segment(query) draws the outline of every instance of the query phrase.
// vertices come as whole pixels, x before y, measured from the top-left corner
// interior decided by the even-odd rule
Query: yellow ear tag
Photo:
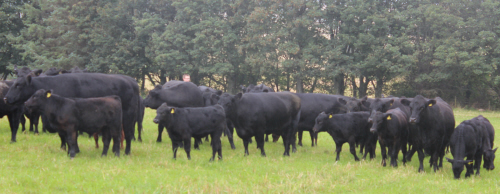
[[[330,119],[333,117],[330,113],[329,118]]]
[[[175,109],[172,108],[171,110],[171,114],[174,114],[175,113]]]
[[[429,104],[429,107],[432,107],[432,104]]]
[[[392,103],[389,105],[392,106],[394,104]]]
[[[473,161],[472,161],[467,164],[471,165],[473,164]]]
[[[391,119],[390,114],[387,118],[387,120],[391,120],[392,118]]]
[[[46,97],[49,98],[51,97],[51,93],[47,93]]]

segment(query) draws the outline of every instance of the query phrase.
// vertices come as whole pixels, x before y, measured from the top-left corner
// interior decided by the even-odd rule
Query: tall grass
[[[80,135],[79,144],[81,151],[72,161],[60,147],[60,138],[55,134],[45,134],[19,133],[17,143],[10,144],[10,132],[6,117],[0,121],[0,193],[64,193],[68,192],[85,193],[250,193],[319,193],[346,192],[405,193],[427,193],[431,192],[452,193],[497,193],[500,189],[500,169],[489,171],[481,169],[481,175],[464,179],[454,180],[450,163],[444,162],[444,168],[434,173],[428,165],[428,158],[424,159],[425,173],[418,173],[418,160],[415,154],[412,161],[405,166],[399,161],[399,168],[382,167],[380,149],[377,148],[377,159],[355,162],[349,151],[349,145],[344,145],[339,162],[335,161],[335,145],[331,137],[326,133],[319,134],[318,147],[311,147],[308,132],[304,136],[304,147],[299,147],[297,153],[292,153],[290,157],[282,157],[284,149],[281,140],[277,143],[265,143],[267,157],[261,157],[255,143],[249,145],[250,155],[245,157],[242,140],[235,136],[236,150],[231,150],[227,139],[223,137],[223,161],[208,162],[212,152],[208,142],[200,146],[201,150],[192,150],[192,160],[187,160],[185,152],[179,149],[177,160],[172,159],[171,143],[165,132],[162,143],[156,143],[157,127],[152,121],[155,115],[154,111],[147,109],[144,124],[143,142],[133,142],[131,155],[125,156],[122,149],[122,157],[116,158],[111,153],[106,157],[100,157],[102,149],[96,149],[92,138]],[[459,109],[454,110],[457,124],[464,120],[482,114],[491,121],[495,128],[500,129],[500,115],[496,112],[481,112]],[[499,133],[497,132],[495,145],[499,145]],[[495,165],[500,168],[500,159],[496,159]],[[445,156],[452,158],[451,153]]]

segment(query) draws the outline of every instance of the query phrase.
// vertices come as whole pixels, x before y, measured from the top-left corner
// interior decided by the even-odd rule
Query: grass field
[[[223,161],[208,162],[212,152],[208,143],[201,144],[201,150],[192,150],[192,160],[187,160],[184,150],[179,150],[177,160],[172,159],[171,143],[165,132],[162,143],[156,143],[157,125],[152,122],[156,112],[147,108],[144,123],[143,143],[133,141],[131,155],[125,156],[122,149],[122,156],[118,158],[111,153],[106,157],[100,157],[102,149],[96,149],[92,138],[80,135],[79,144],[81,151],[72,161],[60,147],[60,138],[55,134],[46,134],[18,133],[17,143],[10,144],[10,131],[6,117],[0,120],[0,193],[65,193],[69,192],[82,193],[264,193],[331,193],[335,192],[382,193],[498,193],[500,189],[500,159],[495,160],[496,169],[490,172],[481,167],[481,175],[464,179],[465,170],[460,180],[454,180],[450,162],[444,162],[444,168],[435,173],[428,166],[428,156],[425,160],[425,173],[417,173],[418,159],[415,155],[412,161],[404,167],[400,159],[398,168],[382,167],[380,149],[377,148],[377,159],[355,162],[348,150],[348,144],[344,145],[339,162],[335,161],[335,145],[328,133],[320,133],[317,147],[311,148],[308,132],[304,133],[304,147],[298,147],[298,152],[288,157],[281,156],[284,150],[281,139],[278,143],[265,143],[267,157],[261,157],[255,143],[249,145],[250,155],[245,157],[242,140],[235,136],[236,150],[231,150],[226,138],[222,139]],[[500,114],[496,112],[481,112],[459,109],[455,109],[456,124],[481,114],[490,120],[496,129],[500,129]],[[500,145],[500,134],[497,130],[495,141],[496,146]],[[447,157],[452,158],[450,153]]]

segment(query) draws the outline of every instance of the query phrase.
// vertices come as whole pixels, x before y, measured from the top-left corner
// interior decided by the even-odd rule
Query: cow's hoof
[[[218,159],[221,160],[222,160],[222,156],[218,156]]]
[[[213,162],[214,160],[214,158],[210,158],[209,162]]]
[[[163,141],[160,140],[155,141],[159,143]]]
[[[297,151],[296,147],[295,149],[294,147],[292,150],[293,153],[296,153]]]
[[[139,138],[138,141],[141,142],[142,142],[142,138]]]
[[[234,145],[230,147],[232,148],[231,149],[235,150],[236,148]]]
[[[11,140],[10,143],[13,144],[11,143],[16,143],[16,140]]]

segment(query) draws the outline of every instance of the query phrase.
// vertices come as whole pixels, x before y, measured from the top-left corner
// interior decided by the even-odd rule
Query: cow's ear
[[[241,93],[236,94],[234,98],[236,100],[240,100],[243,94],[244,93],[239,92]]]
[[[453,164],[454,162],[454,160],[446,157],[447,161]]]
[[[492,150],[494,154],[496,151],[497,151],[498,147]]]
[[[30,75],[26,76],[26,80],[29,86],[30,84],[31,86],[32,77],[33,76]]]
[[[436,100],[432,99],[428,101],[427,101],[426,105],[430,107],[431,107],[436,104]]]
[[[387,103],[387,104],[389,107],[393,105],[394,99],[390,99]]]
[[[220,96],[214,94],[214,97],[217,101],[220,100]]]
[[[401,99],[401,101],[400,101],[403,105],[408,106],[410,106],[411,101],[407,99]]]
[[[33,70],[34,75],[38,76],[44,71],[42,69],[38,69],[34,71]]]
[[[176,110],[176,108],[170,108],[170,112],[171,114],[175,114]]]
[[[218,90],[214,93],[219,96],[222,95],[223,92],[220,90]]]
[[[263,89],[263,92],[268,93],[270,91],[267,89]]]
[[[154,89],[162,89],[162,85],[156,85]]]
[[[50,98],[52,95],[52,90],[48,90],[45,92],[45,96],[48,98]]]
[[[393,113],[385,113],[384,116],[386,119],[387,120],[392,120],[393,115],[391,114]]]
[[[346,102],[343,98],[338,98],[338,100],[337,101],[342,104],[345,105],[347,104],[347,100]]]

